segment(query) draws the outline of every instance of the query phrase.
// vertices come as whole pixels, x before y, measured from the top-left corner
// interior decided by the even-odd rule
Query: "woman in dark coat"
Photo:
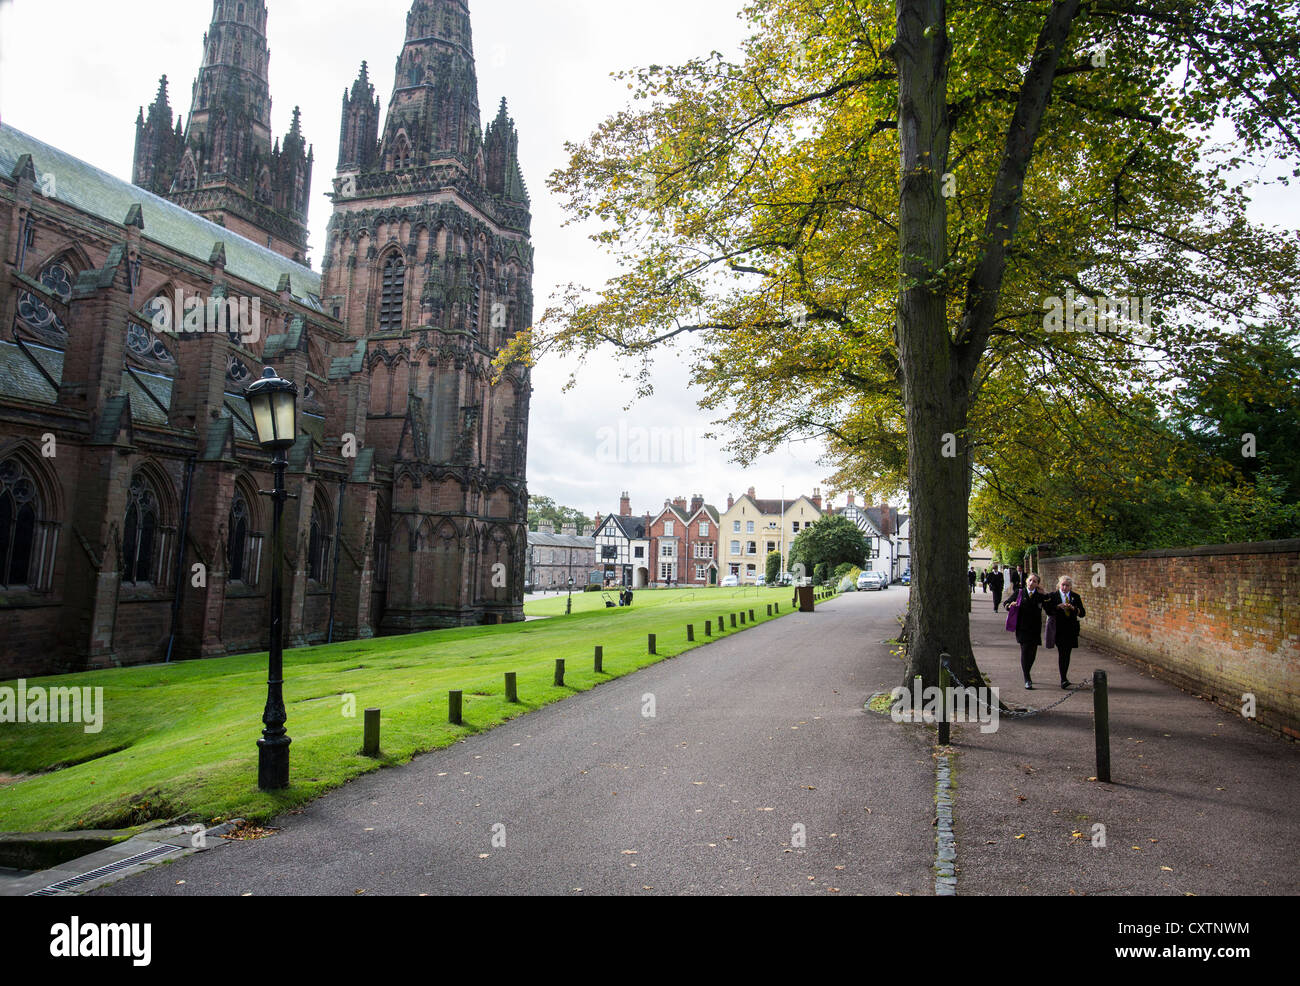
[[[1052,597],[1039,589],[1040,579],[1036,573],[1029,573],[1025,579],[1025,586],[1008,605],[1008,610],[1016,613],[1016,638],[1020,647],[1022,669],[1025,689],[1033,689],[1031,672],[1041,637],[1044,607],[1050,605]]]
[[[1062,576],[1058,581],[1058,591],[1049,597],[1050,602],[1044,605],[1044,611],[1055,617],[1055,642],[1058,653],[1058,660],[1062,689],[1068,689],[1072,683],[1067,679],[1071,653],[1078,644],[1079,639],[1080,619],[1087,615],[1080,596],[1072,591],[1072,580],[1067,576]]]

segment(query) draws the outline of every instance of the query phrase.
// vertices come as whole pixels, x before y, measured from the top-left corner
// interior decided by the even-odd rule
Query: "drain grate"
[[[172,853],[181,851],[178,847],[165,845],[134,854],[112,863],[31,892],[26,896],[54,896],[61,892],[72,890],[84,884],[104,876],[110,875],[135,865]]]

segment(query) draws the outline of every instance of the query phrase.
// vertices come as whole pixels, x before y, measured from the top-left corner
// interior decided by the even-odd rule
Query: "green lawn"
[[[791,589],[741,589],[637,591],[633,608],[604,609],[600,593],[573,594],[574,615],[564,616],[564,595],[527,604],[527,615],[557,615],[520,624],[439,631],[286,651],[285,693],[291,749],[291,788],[271,795],[256,790],[257,741],[266,690],[266,654],[126,668],[27,681],[32,685],[103,687],[103,731],[87,735],[80,724],[0,724],[0,832],[129,827],[159,818],[209,821],[238,816],[260,821],[382,765],[405,762],[417,753],[450,744],[463,737],[705,642],[703,621],[751,607],[761,624],[769,602],[781,603],[781,616],[791,612]],[[378,760],[361,756],[362,716],[366,707],[382,708],[382,751]],[[447,691],[464,691],[464,726],[447,723]],[[517,671],[520,704],[505,702],[503,672]],[[554,659],[566,659],[566,686],[553,686]],[[604,675],[593,672],[593,645],[604,646]],[[658,657],[647,654],[647,633],[657,633]],[[355,718],[343,715],[348,696],[355,696]],[[687,622],[696,624],[696,644],[686,643]]]

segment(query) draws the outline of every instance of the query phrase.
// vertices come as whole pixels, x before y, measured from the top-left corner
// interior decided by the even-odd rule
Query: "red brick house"
[[[718,513],[716,508],[705,503],[701,494],[695,494],[689,502],[682,496],[666,502],[658,515],[652,519],[649,530],[653,563],[651,578],[655,585],[717,585],[717,560]]]

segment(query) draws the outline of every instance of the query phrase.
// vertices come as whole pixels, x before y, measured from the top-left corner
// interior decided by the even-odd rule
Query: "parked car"
[[[910,568],[903,571],[900,580],[902,585],[910,586],[911,579]]]
[[[738,587],[740,584],[739,576],[733,574],[727,576],[722,580],[721,585],[723,587]]]
[[[766,579],[765,575],[759,575],[756,580],[756,586],[761,587],[766,586]]]
[[[883,571],[866,571],[861,573],[858,579],[857,586],[858,590],[882,590],[888,588],[888,576]]]

